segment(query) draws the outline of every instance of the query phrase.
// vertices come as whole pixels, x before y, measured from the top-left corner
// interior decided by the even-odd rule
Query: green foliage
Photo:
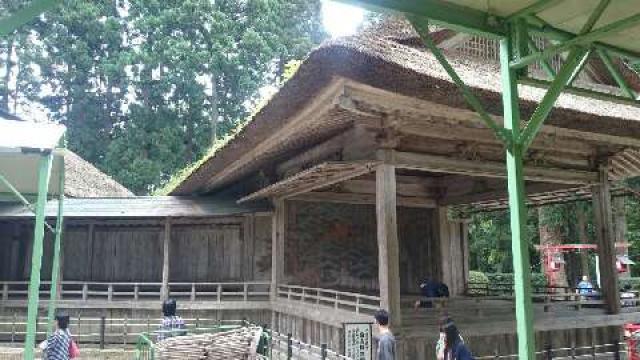
[[[619,281],[619,286],[622,290],[626,285],[632,286],[630,287],[634,290],[640,290],[640,277],[632,277],[628,278],[620,278]]]
[[[54,118],[68,127],[69,147],[137,193],[146,194],[163,185],[185,164],[192,164],[220,146],[216,140],[233,131],[250,113],[260,99],[260,89],[278,84],[294,69],[285,67],[292,59],[301,59],[325,37],[320,22],[320,0],[233,0],[211,1],[207,0],[161,1],[144,0],[114,1],[65,0],[63,5],[34,23],[21,39],[16,35],[0,44],[0,62],[17,74],[17,84],[11,88],[6,78],[0,78],[0,106],[7,108],[10,99],[25,98],[44,105]],[[7,54],[13,51],[18,55],[18,66]]]
[[[511,238],[509,217],[507,212],[494,212],[490,213],[478,213],[473,215],[469,226],[470,260],[472,269],[487,273],[502,272],[512,272],[511,242]],[[537,270],[539,262],[537,252],[532,245],[538,242],[537,217],[535,210],[530,210],[528,219],[527,228],[528,241],[530,245],[530,252],[532,256],[532,267]]]
[[[514,284],[514,273],[486,273],[490,286],[497,286],[501,284]],[[545,275],[541,273],[531,273],[531,283],[533,287],[543,287],[547,286],[547,279]]]
[[[468,279],[469,284],[468,295],[486,295],[486,290],[489,285],[489,280],[486,274],[482,272],[476,271],[470,271],[469,274],[469,281]]]
[[[212,145],[204,155],[199,159],[174,173],[170,178],[163,186],[152,191],[152,195],[160,196],[169,194],[173,190],[203,164],[212,157],[239,133],[251,120],[251,118],[245,122],[240,123],[231,131],[224,136],[224,138],[220,139]]]

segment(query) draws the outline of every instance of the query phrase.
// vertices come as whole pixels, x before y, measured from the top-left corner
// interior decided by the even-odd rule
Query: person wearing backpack
[[[79,350],[68,329],[69,323],[69,315],[60,313],[55,316],[55,326],[56,330],[39,346],[43,349],[44,359],[47,360],[66,360],[75,358],[79,356]]]

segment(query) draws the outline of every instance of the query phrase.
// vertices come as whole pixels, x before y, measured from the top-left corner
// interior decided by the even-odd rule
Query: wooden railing
[[[139,335],[143,333],[152,333],[158,330],[162,322],[162,318],[148,317],[117,317],[111,318],[101,317],[83,317],[78,315],[70,318],[69,328],[75,340],[80,344],[104,346],[121,344],[125,347],[136,343]],[[24,341],[26,330],[26,319],[24,315],[15,313],[11,316],[0,316],[0,343],[16,344]],[[192,332],[202,328],[209,328],[222,325],[230,325],[242,323],[238,320],[224,320],[209,318],[195,318],[187,317],[183,319],[188,331]],[[46,317],[38,317],[37,324],[37,340],[44,340],[46,335],[47,321]]]
[[[292,285],[278,285],[278,298],[307,303],[311,303],[319,305],[329,306],[338,309],[353,311],[357,313],[362,313],[371,314],[380,308],[380,298],[376,296],[365,295],[357,293],[345,292],[328,289],[307,287]]]
[[[169,290],[170,296],[174,298],[187,298],[192,301],[205,300],[221,302],[226,301],[269,301],[271,285],[269,282],[240,282],[234,283],[230,282],[228,283],[169,283]]]
[[[125,283],[121,282],[108,283],[104,282],[87,282],[63,281],[59,290],[59,300],[96,300],[109,301],[132,300],[136,301],[147,300],[160,300],[162,293],[162,283],[156,282]],[[198,283],[168,283],[170,297],[193,301],[203,300],[220,302],[227,301],[268,301],[270,293],[270,282],[202,282]],[[21,282],[12,281],[8,282],[0,282],[0,300],[21,300],[26,298],[28,294],[28,282]],[[40,295],[44,300],[50,296],[51,282],[41,282]]]
[[[271,339],[269,345],[271,360],[284,360],[288,359],[305,360],[351,360],[353,359],[340,354],[335,351],[328,348],[326,344],[319,346],[317,346],[305,343],[297,339],[293,338],[291,334],[284,335],[274,331],[270,331]]]
[[[599,290],[595,289],[591,293],[581,294],[579,289],[571,287],[555,286],[532,286],[532,299],[534,303],[543,303],[545,311],[549,311],[553,306],[573,306],[578,310],[584,307],[600,307],[604,306],[604,301],[600,299]],[[466,294],[477,299],[484,300],[498,299],[507,300],[513,300],[515,296],[512,283],[500,283],[496,284],[476,283],[468,283],[466,290]],[[623,308],[628,308],[634,311],[640,311],[640,298],[636,292],[633,298],[621,298],[621,304]]]

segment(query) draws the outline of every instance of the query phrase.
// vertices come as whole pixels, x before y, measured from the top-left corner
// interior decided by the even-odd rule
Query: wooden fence
[[[353,360],[328,348],[326,344],[319,346],[312,345],[305,343],[293,338],[291,334],[285,335],[271,330],[270,355],[270,360],[287,360],[291,359],[302,360]]]
[[[604,306],[604,301],[600,299],[599,293],[596,291],[586,294],[580,294],[579,289],[570,287],[546,286],[534,286],[533,289],[532,299],[534,303],[543,304],[544,311],[548,312],[555,307],[572,307],[578,310],[585,308],[600,308]],[[475,298],[478,303],[482,300],[514,300],[515,296],[512,283],[499,283],[490,285],[486,283],[469,283],[466,290],[466,294],[471,297]],[[621,305],[628,311],[640,311],[640,299],[637,293],[628,293],[624,295],[632,295],[633,297],[621,297]],[[440,299],[431,299],[435,302],[442,301],[447,301]]]
[[[560,360],[572,360],[581,359],[596,360],[600,359],[605,360],[618,360],[625,359],[632,360],[628,353],[628,348],[627,343],[614,342],[606,344],[578,347],[553,348],[547,347],[544,351],[536,352],[536,358],[540,359],[549,360],[553,359]],[[475,358],[478,360],[518,360],[518,354],[505,355],[493,354],[495,355],[479,356]]]
[[[69,330],[79,345],[90,345],[104,348],[107,344],[112,347],[119,344],[126,348],[130,348],[137,340],[140,334],[153,332],[159,329],[162,319],[149,317],[144,318],[140,317],[131,318],[127,317],[117,318],[73,316],[70,320]],[[0,343],[15,344],[23,342],[26,332],[26,318],[15,314],[11,316],[0,316]],[[210,328],[221,325],[238,323],[238,320],[224,320],[209,318],[183,318],[188,331],[203,328]],[[44,340],[46,335],[47,319],[41,316],[37,323],[37,337],[38,341]]]
[[[290,301],[297,301],[305,303],[311,303],[328,306],[338,309],[353,311],[359,313],[371,314],[380,308],[380,298],[376,296],[365,295],[357,293],[345,292],[328,289],[316,288],[291,285],[278,285],[278,297],[282,299],[286,299]]]
[[[169,283],[169,295],[174,298],[193,301],[202,300],[222,302],[223,301],[269,301],[271,283],[267,282],[214,282],[180,283]],[[135,301],[142,300],[160,300],[162,293],[162,283],[116,283],[63,281],[58,292],[60,300],[99,300],[108,301],[131,300]],[[28,282],[19,281],[0,282],[1,299],[5,301],[10,300],[22,300],[27,298],[28,292]],[[51,283],[46,281],[41,283],[40,294],[43,299],[50,297]]]

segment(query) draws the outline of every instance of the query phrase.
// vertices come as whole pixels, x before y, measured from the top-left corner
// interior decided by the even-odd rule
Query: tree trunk
[[[553,217],[554,208],[552,207],[543,206],[538,208],[540,244],[541,246],[550,245],[559,245],[563,243],[562,234],[562,227],[548,220]],[[547,278],[548,276],[549,286],[556,287],[564,287],[568,286],[566,271],[564,265],[558,270],[553,272],[546,270]]]
[[[7,54],[6,52],[4,81],[5,90],[4,88],[0,100],[0,105],[1,109],[7,111],[5,112],[10,112],[9,108],[10,96],[11,92],[10,88],[11,76],[15,63],[13,61],[12,57],[14,46],[13,39],[8,37],[6,46]]]
[[[587,244],[591,243],[587,233],[587,226],[588,224],[586,211],[585,206],[581,201],[580,203],[576,203],[576,226],[577,230],[578,240],[580,244]],[[589,252],[585,250],[580,252],[580,260],[581,276],[590,276],[589,265]]]
[[[210,78],[211,84],[210,107],[211,105],[211,116],[210,120],[211,124],[211,142],[213,146],[217,141],[217,127],[219,115],[218,105],[217,84],[217,78],[215,73],[213,73]]]

